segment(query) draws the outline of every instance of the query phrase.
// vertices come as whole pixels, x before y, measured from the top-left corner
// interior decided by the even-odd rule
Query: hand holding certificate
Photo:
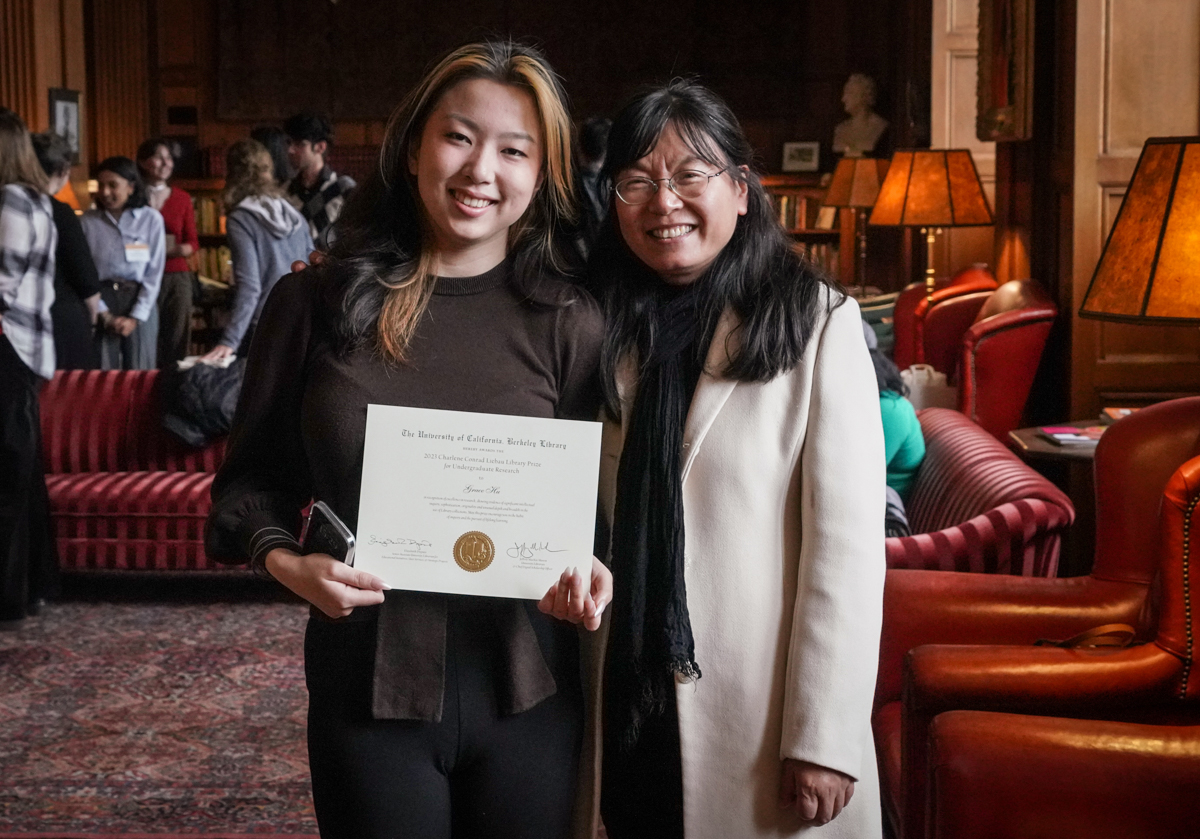
[[[369,405],[355,562],[356,569],[374,574],[395,589],[549,600],[570,599],[573,582],[566,582],[563,568],[579,568],[585,581],[591,578],[600,436],[599,423]],[[555,587],[563,597],[551,598],[549,588]],[[546,611],[559,614],[552,602]]]

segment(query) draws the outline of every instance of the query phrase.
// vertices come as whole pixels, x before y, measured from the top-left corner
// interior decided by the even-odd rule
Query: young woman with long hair
[[[174,171],[175,161],[170,142],[161,138],[153,138],[144,141],[137,149],[136,160],[146,187],[148,204],[162,215],[167,238],[164,272],[158,298],[159,328],[157,343],[157,366],[162,369],[174,369],[177,362],[189,354],[193,303],[193,275],[186,259],[200,248],[191,196],[185,191],[167,183]]]
[[[855,303],[793,252],[753,167],[753,152],[729,107],[704,86],[685,80],[646,90],[623,109],[612,125],[604,171],[613,187],[609,214],[590,258],[594,287],[603,288],[609,325],[602,360],[609,416],[601,468],[601,495],[612,518],[611,559],[615,588],[603,676],[601,811],[611,839],[792,836],[878,837],[881,829],[870,715],[882,611],[884,470],[878,397]]]
[[[15,112],[0,106],[0,378],[0,628],[10,627],[38,611],[40,601],[56,593],[57,559],[50,528],[49,505],[41,456],[40,416],[38,394],[43,382],[53,377],[56,366],[50,311],[54,298],[57,235],[47,188],[47,178],[37,159],[25,123]]]
[[[217,346],[203,357],[207,360],[217,360],[236,354],[243,357],[248,351],[251,337],[263,307],[271,291],[280,278],[289,272],[292,261],[306,259],[313,247],[306,219],[285,199],[283,190],[275,183],[274,165],[269,152],[262,144],[251,138],[234,142],[226,154],[226,189],[224,197],[227,236],[231,253],[234,282],[234,297],[231,317]]]
[[[84,212],[81,222],[101,283],[101,309],[98,319],[98,343],[102,369],[155,369],[159,320],[157,301],[166,262],[166,236],[162,214],[148,205],[146,188],[134,160],[116,155],[103,161],[97,166],[98,207]]]
[[[301,509],[313,498],[325,501],[352,529],[356,527],[367,403],[529,416],[592,419],[599,407],[598,365],[603,322],[595,302],[557,275],[561,260],[557,232],[572,211],[568,117],[559,81],[538,51],[503,40],[462,46],[437,63],[394,112],[387,127],[376,175],[353,195],[336,225],[335,245],[321,265],[281,280],[266,301],[256,330],[226,462],[215,480],[207,540],[210,556],[250,564],[314,604],[304,647],[309,706],[309,752],[317,817],[324,837],[422,836],[541,837],[563,837],[570,823],[584,712],[576,622],[594,630],[611,595],[611,576],[597,559],[582,573],[566,573],[540,603],[383,590],[382,581],[320,554],[301,555],[296,540]]]

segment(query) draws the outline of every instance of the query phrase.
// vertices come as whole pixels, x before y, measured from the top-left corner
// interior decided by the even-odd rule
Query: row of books
[[[194,196],[192,197],[198,234],[204,235],[214,235],[226,233],[224,212],[221,199],[216,197]]]
[[[773,205],[780,223],[788,231],[811,229],[834,229],[837,223],[837,208],[822,206],[815,197],[802,195],[775,193],[772,197]]]
[[[780,224],[788,231],[808,228],[810,224],[810,210],[808,197],[803,195],[783,194],[776,193],[772,197]]]
[[[797,243],[793,246],[796,251],[821,268],[828,274],[832,276],[838,276],[838,249],[836,245],[825,243]]]
[[[230,249],[224,245],[220,247],[201,247],[196,255],[197,265],[197,271],[202,278],[219,281],[228,284],[232,283],[233,275]]]

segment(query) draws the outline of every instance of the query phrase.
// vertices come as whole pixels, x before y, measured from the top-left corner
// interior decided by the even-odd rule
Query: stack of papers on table
[[[1098,425],[1084,428],[1079,428],[1072,426],[1045,426],[1038,429],[1039,435],[1053,444],[1063,446],[1095,446],[1105,430],[1105,426]]]

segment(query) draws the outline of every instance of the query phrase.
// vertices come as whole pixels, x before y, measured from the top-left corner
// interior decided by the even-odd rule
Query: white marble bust
[[[872,109],[876,99],[876,85],[871,77],[857,73],[850,76],[845,84],[842,99],[843,106],[849,118],[836,125],[832,145],[833,151],[851,157],[859,157],[871,153],[890,123]]]

